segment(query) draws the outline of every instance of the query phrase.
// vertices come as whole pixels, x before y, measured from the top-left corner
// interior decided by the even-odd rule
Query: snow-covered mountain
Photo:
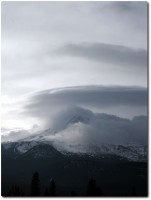
[[[89,110],[84,109],[79,107],[72,107],[59,114],[54,121],[55,121],[52,127],[48,129],[31,135],[12,143],[10,142],[6,142],[2,145],[5,151],[12,149],[20,155],[26,153],[36,146],[40,145],[40,144],[53,146],[55,149],[64,154],[70,153],[81,154],[87,154],[92,156],[105,155],[114,155],[119,156],[125,158],[129,160],[138,161],[136,160],[142,161],[147,159],[147,117],[143,116],[136,117],[131,120],[122,118],[112,115],[106,114],[94,113]]]
[[[70,145],[65,149],[60,143],[60,146],[54,146],[52,143],[40,142],[31,141],[29,142],[3,143],[2,145],[3,153],[4,151],[7,155],[7,152],[13,152],[15,156],[26,154],[32,151],[32,149],[38,148],[38,146],[43,145],[43,149],[46,147],[54,148],[57,151],[64,155],[69,155],[70,153],[80,155],[87,155],[93,157],[103,157],[107,155],[118,156],[122,158],[126,159],[130,161],[146,161],[147,159],[147,146],[141,145],[134,146],[114,145],[100,145],[99,147],[94,145]],[[39,149],[39,156],[45,157],[49,157],[49,151],[46,151],[44,155]],[[33,156],[35,156],[34,154],[33,152]]]

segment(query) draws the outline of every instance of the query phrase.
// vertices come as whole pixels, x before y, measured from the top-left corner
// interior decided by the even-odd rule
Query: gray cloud
[[[114,1],[116,2],[111,2],[110,5],[111,8],[116,10],[119,11],[123,12],[124,11],[128,14],[131,12],[137,12],[138,15],[140,11],[141,9],[144,14],[145,14],[147,6],[147,2],[143,1],[145,2],[134,2],[134,1],[132,2],[128,1],[120,2],[120,1],[118,2]]]
[[[114,115],[95,113],[85,109],[78,107],[72,106],[59,113],[56,117],[54,121],[51,125],[49,124],[49,130],[38,131],[32,134],[31,131],[20,130],[18,131],[12,131],[8,134],[6,136],[2,136],[2,141],[15,141],[20,139],[31,140],[31,137],[36,143],[36,139],[40,137],[43,141],[47,141],[47,142],[51,141],[58,148],[63,148],[63,150],[75,151],[79,151],[79,145],[96,145],[100,146],[101,144],[124,145],[143,144],[147,144],[148,140],[148,125],[147,127],[148,122],[146,116],[139,116],[135,117],[131,120],[123,118],[118,117]]]
[[[98,5],[100,4],[96,4],[97,6],[95,7],[94,5],[94,13],[96,13],[98,17],[102,13],[100,12],[107,13],[109,17],[110,15],[111,20],[115,19],[119,20],[117,22],[121,27],[123,27],[126,25],[127,27],[131,27],[132,29],[136,29],[139,31],[142,29],[147,29],[147,18],[148,6],[148,2],[142,1],[143,2],[131,1],[117,1],[119,2],[114,1],[112,2],[108,2],[102,3],[103,6]],[[124,26],[122,26],[121,22],[123,22]]]
[[[2,93],[4,100],[8,99],[9,102],[20,97],[37,91],[61,87],[65,87],[87,85],[116,85],[129,86],[134,85],[147,87],[147,60],[146,56],[147,48],[147,2],[50,2],[12,2],[6,1],[2,3]],[[98,103],[97,96],[93,91],[91,95],[81,91],[68,93],[62,91],[62,97],[59,91],[54,95],[40,95],[30,100],[29,105],[25,107],[25,111],[30,115],[39,117],[40,119],[52,117],[52,113],[54,113],[71,103],[81,105],[96,111],[111,113],[126,117],[132,117],[138,114],[146,114],[146,106],[143,105],[142,95],[138,95],[139,99],[135,106],[133,98],[128,95],[122,93],[116,96],[112,95],[112,99],[114,106],[111,106],[106,93],[102,93],[101,104]],[[21,109],[14,110],[14,105],[5,103],[4,112],[4,123],[6,127],[12,125],[21,127],[24,123],[28,127],[35,123],[31,119],[24,121],[24,117],[21,118],[16,116]],[[125,99],[130,98],[132,102],[130,107],[124,98],[122,100],[120,95],[125,95]],[[56,49],[60,49],[60,53],[53,54]],[[85,93],[85,98],[81,93]],[[94,101],[91,104],[90,100]]]
[[[69,55],[83,58],[90,59],[94,61],[101,62],[110,63],[113,65],[117,65],[121,67],[125,67],[125,65],[129,67],[130,68],[136,67],[140,67],[143,69],[147,68],[147,51],[142,49],[135,49],[127,47],[121,45],[117,45],[100,43],[84,43],[82,44],[70,44],[66,45],[59,50],[57,51],[61,54],[65,55]]]
[[[29,132],[25,130],[20,130],[16,131],[11,131],[7,134],[3,134],[1,137],[2,142],[6,142],[11,141],[12,142],[25,138],[30,135],[30,132]]]
[[[57,131],[55,135],[50,132],[46,138],[51,140],[55,143],[60,142],[64,142],[64,148],[68,148],[68,144],[72,145],[72,144],[76,145],[91,144],[99,145],[104,144],[133,144],[133,142],[143,143],[147,144],[148,134],[147,121],[147,117],[143,116],[139,116],[134,118],[130,120],[123,118],[118,117],[114,115],[111,115],[95,113],[89,111],[81,108],[74,108],[68,109],[58,116],[57,119],[59,123],[55,122],[55,129],[59,125],[63,123],[67,122],[67,119],[72,119],[73,116],[81,116],[85,119],[89,119],[89,123],[73,123],[70,121],[68,121],[68,125],[65,129]]]
[[[7,1],[2,3],[2,81],[3,79],[2,87],[5,95],[19,95],[41,89],[91,84],[104,84],[106,80],[106,84],[133,85],[146,86],[146,62],[144,59],[146,58],[147,42],[147,2],[11,2]],[[68,52],[66,57],[62,57],[58,55],[56,57],[52,55],[53,51],[65,44],[73,44],[80,44],[66,46]],[[140,71],[134,67],[136,65],[140,66],[145,69]],[[111,71],[106,71],[109,64],[113,66]],[[120,66],[118,72],[114,65]],[[96,70],[96,64],[100,66],[99,70]],[[100,62],[92,63],[91,60],[96,60]],[[86,79],[80,78],[86,75]],[[89,42],[89,46],[84,44]],[[49,54],[45,53],[49,49]],[[128,75],[129,82],[126,81]],[[100,64],[101,59],[104,63]],[[90,58],[88,59],[81,59],[79,58]],[[100,56],[101,49],[103,51]],[[91,68],[94,68],[93,73]],[[71,56],[70,49],[73,56]],[[87,69],[87,75],[85,72]],[[110,77],[112,73],[112,78]]]
[[[48,90],[41,92],[37,93],[30,98],[26,103],[24,107],[24,112],[28,115],[32,116],[37,117],[46,122],[46,123],[50,123],[51,119],[53,119],[56,114],[65,109],[71,106],[78,106],[89,109],[93,111],[102,112],[118,115],[118,116],[133,117],[136,115],[147,114],[147,91],[145,88],[129,87],[123,87],[91,86],[83,87],[77,87],[65,88],[53,90]]]
[[[133,11],[137,9],[138,8],[138,4],[134,4],[133,2],[114,2],[112,3],[111,4],[112,8],[114,8],[120,11],[132,12],[130,11],[133,10]]]

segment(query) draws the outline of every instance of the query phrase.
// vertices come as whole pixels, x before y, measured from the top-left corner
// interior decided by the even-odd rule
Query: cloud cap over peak
[[[53,119],[55,115],[65,109],[67,109],[73,106],[77,106],[91,110],[97,112],[102,112],[119,116],[131,118],[137,115],[147,115],[147,89],[138,87],[121,87],[115,86],[117,87],[109,86],[83,86],[81,87],[75,87],[63,88],[52,90],[47,90],[33,94],[31,98],[29,98],[24,107],[24,112],[28,115],[30,115],[34,117],[38,117],[42,120],[50,121],[50,119]]]

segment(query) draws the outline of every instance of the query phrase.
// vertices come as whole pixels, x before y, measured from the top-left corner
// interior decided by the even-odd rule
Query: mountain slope
[[[53,146],[56,150],[65,154],[67,153],[86,154],[94,156],[97,155],[114,155],[122,157],[129,160],[138,161],[142,161],[147,160],[147,121],[147,117],[141,116],[136,117],[131,120],[122,118],[112,115],[106,114],[94,113],[89,110],[82,108],[73,106],[65,110],[56,117],[56,119],[51,128],[26,137],[26,138],[16,141],[16,143],[7,142],[2,144],[5,153],[10,152],[16,155],[26,153],[34,148],[39,145],[49,146],[50,149]]]
[[[62,146],[61,148],[61,143],[57,148],[53,145],[51,143],[37,142],[31,142],[27,141],[29,142],[9,143],[3,143],[2,146],[2,154],[5,156],[16,157],[21,155],[24,156],[29,157],[27,156],[32,154],[33,158],[40,157],[46,157],[50,158],[52,155],[55,156],[62,155],[60,154],[67,155],[73,154],[82,155],[87,155],[93,157],[112,156],[116,156],[120,158],[125,159],[132,161],[137,161],[142,162],[147,160],[147,146],[142,145],[134,146],[111,145],[105,145],[105,144],[98,147],[99,146],[91,145],[69,145],[66,149],[66,151]]]

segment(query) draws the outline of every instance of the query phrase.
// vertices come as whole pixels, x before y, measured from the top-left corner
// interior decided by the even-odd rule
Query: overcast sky
[[[2,2],[2,97],[4,120],[3,125],[10,124],[16,126],[23,123],[14,117],[14,121],[10,120],[14,114],[13,109],[21,109],[17,103],[21,99],[25,99],[26,95],[32,94],[37,91],[56,88],[64,88],[74,86],[103,85],[110,87],[112,86],[141,87],[147,88],[147,2]],[[138,114],[146,114],[145,110],[138,112]]]

